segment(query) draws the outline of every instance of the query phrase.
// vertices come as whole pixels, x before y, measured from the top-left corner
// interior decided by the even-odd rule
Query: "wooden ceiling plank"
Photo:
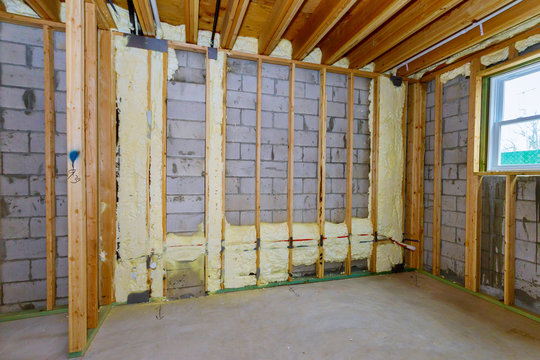
[[[481,1],[470,0],[463,3],[419,31],[375,60],[375,71],[382,72],[389,70],[424,50],[463,29],[470,25],[477,20],[481,19],[500,8],[512,2],[514,0],[503,0]]]
[[[98,16],[98,26],[100,29],[109,30],[117,27],[113,18],[105,0],[90,0],[96,7],[97,12]]]
[[[356,2],[356,0],[337,0],[333,1],[321,1],[308,20],[305,26],[299,31],[298,35],[292,42],[293,50],[292,57],[296,60],[301,60],[309,54],[323,38],[340,20]]]
[[[198,39],[199,21],[199,0],[184,0],[184,12],[186,35],[186,42],[193,44],[197,44]]]
[[[431,1],[416,1],[406,8],[394,19],[362,40],[347,56],[349,60],[351,68],[362,68],[368,64],[376,58],[400,43],[448,11],[464,1],[465,0],[433,0]],[[324,50],[323,52],[323,61],[324,59]]]
[[[144,35],[151,36],[155,36],[156,30],[152,11],[148,0],[132,0]]]
[[[540,3],[536,0],[525,0],[495,17],[483,23],[483,36],[479,29],[474,29],[464,34],[419,58],[408,64],[408,70],[404,67],[398,69],[399,76],[406,76],[439,62],[449,57],[483,41],[501,32],[517,25],[539,14],[540,12]]]
[[[221,35],[221,47],[227,49],[232,49],[236,40],[246,13],[250,0],[229,0],[225,17],[223,24]]]
[[[277,0],[273,7],[270,15],[262,28],[263,30],[260,35],[258,41],[258,48],[259,54],[270,55],[278,44],[289,25],[304,2],[304,0]]]
[[[383,24],[412,0],[379,0],[377,1],[361,1],[351,10],[350,14],[345,21],[341,21],[325,38],[320,45],[322,53],[322,62],[325,64],[333,64]],[[416,3],[432,3],[420,1]],[[358,19],[366,19],[362,21],[358,21]]]
[[[4,5],[2,1],[0,1],[0,11],[6,11],[5,5]]]
[[[25,3],[33,9],[40,18],[56,21],[60,21],[60,0],[25,0]]]

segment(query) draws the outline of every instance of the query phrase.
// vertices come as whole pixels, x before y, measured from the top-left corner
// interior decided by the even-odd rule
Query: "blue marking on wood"
[[[77,158],[79,157],[80,153],[80,151],[76,150],[71,150],[69,154],[69,158],[72,164],[72,167],[74,167],[74,163]]]

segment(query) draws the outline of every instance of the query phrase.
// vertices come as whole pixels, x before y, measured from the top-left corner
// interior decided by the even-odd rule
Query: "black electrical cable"
[[[217,24],[218,19],[219,15],[220,5],[221,0],[216,0],[216,5],[213,23],[212,36],[211,35],[210,47],[214,48],[214,42]]]

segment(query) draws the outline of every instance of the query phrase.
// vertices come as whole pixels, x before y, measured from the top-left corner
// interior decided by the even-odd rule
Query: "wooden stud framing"
[[[65,31],[67,25],[62,22],[30,17],[16,14],[9,13],[0,10],[0,21],[26,26],[41,27],[44,25],[49,25],[52,29],[60,31]]]
[[[56,299],[56,230],[55,224],[56,216],[56,203],[55,180],[56,174],[55,147],[55,98],[54,85],[55,81],[54,74],[54,45],[53,30],[47,25],[43,26],[44,68],[45,124],[45,141],[46,195],[46,213],[47,283],[47,310],[51,310],[55,307]]]
[[[470,65],[469,100],[468,135],[467,168],[466,207],[466,228],[465,251],[465,287],[472,291],[479,291],[480,282],[481,246],[481,208],[482,204],[481,199],[481,177],[474,173],[475,169],[474,163],[475,153],[480,141],[480,124],[476,122],[481,116],[481,79],[477,75],[481,67],[479,58],[474,58]]]
[[[152,11],[148,0],[133,0],[133,4],[142,30],[144,35],[149,36],[154,36],[156,32],[155,24]]]
[[[98,229],[98,154],[98,134],[97,113],[98,109],[97,88],[97,21],[95,4],[86,2],[85,7],[85,120],[85,127],[86,195],[86,217],[87,263],[87,294],[88,298],[87,305],[88,328],[96,328],[98,323],[98,300],[99,294],[98,279],[99,275],[98,262],[98,248],[99,244]]]
[[[210,190],[209,179],[210,159],[208,155],[210,152],[210,143],[209,139],[210,127],[210,119],[209,115],[211,111],[210,105],[211,105],[209,100],[211,96],[210,76],[206,76],[205,83],[205,177],[204,210],[204,231],[206,243],[205,246],[206,249],[204,259],[204,282],[205,294],[208,289],[208,283],[207,279],[208,273],[208,252],[209,236],[208,238],[209,231],[208,226],[209,222],[208,220],[209,198]],[[208,48],[205,54],[205,60],[206,74],[210,74],[210,60],[208,54]],[[164,67],[165,74],[167,74],[166,69]],[[226,112],[226,108],[224,107],[223,111]],[[224,192],[226,188],[222,188]],[[164,57],[168,57],[165,54]]]
[[[100,31],[99,52],[99,124],[98,128],[99,134],[99,202],[106,205],[100,213],[99,226],[99,234],[101,240],[100,249],[105,256],[101,259],[100,278],[100,305],[108,305],[112,303],[114,296],[113,286],[114,270],[114,261],[116,254],[116,103],[113,55],[112,36],[111,31]]]
[[[163,244],[166,245],[167,227],[167,208],[166,204],[167,192],[167,119],[167,99],[168,77],[168,54],[163,54],[163,74],[162,97],[163,104],[162,107],[162,167],[161,171],[162,183],[162,218]],[[166,297],[167,285],[167,279],[166,272],[163,273],[163,297]],[[209,207],[205,204],[205,211]],[[207,230],[205,228],[205,234],[207,234]],[[206,213],[205,215],[205,223],[206,221]],[[205,285],[206,283],[206,276],[205,278]]]
[[[354,126],[354,74],[348,74],[347,91],[347,146],[346,175],[346,197],[345,220],[347,226],[348,236],[348,245],[347,256],[345,262],[345,275],[351,275],[352,251],[351,245],[352,223],[352,199],[353,177],[353,163],[354,159],[353,152]]]
[[[289,234],[288,274],[288,281],[292,281],[293,273],[293,233],[294,204],[293,200],[294,198],[294,134],[295,128],[294,124],[295,104],[295,90],[296,68],[295,64],[291,64],[289,67],[289,99],[288,144],[288,162],[287,197],[287,219]]]
[[[371,170],[370,197],[370,216],[373,232],[373,242],[369,268],[372,273],[377,273],[377,253],[378,241],[377,237],[378,225],[378,198],[377,194],[378,188],[378,170],[379,148],[379,78],[376,78],[371,81],[373,81],[373,94],[372,98],[373,104],[372,132],[371,135],[371,162],[370,160]]]
[[[278,44],[289,25],[304,2],[304,0],[277,0],[273,6],[272,11],[262,28],[263,30],[260,35],[258,41],[258,52],[261,54],[270,55]]]
[[[517,177],[514,175],[506,175],[505,206],[505,214],[504,251],[504,301],[505,305],[513,305],[514,303],[515,262],[515,223],[516,201],[516,187]]]
[[[228,76],[227,67],[228,59],[225,53],[224,61],[222,85],[223,91],[223,105],[222,130],[222,162],[223,166],[222,179],[222,212],[223,216],[222,220],[221,239],[220,264],[221,268],[220,279],[220,288],[225,289],[224,279],[225,247],[225,229],[227,223],[225,213],[226,215],[226,150],[227,110],[227,74]]]
[[[220,47],[227,49],[232,49],[237,38],[241,26],[247,11],[247,8],[251,0],[229,0],[225,16],[221,33],[220,42]]]
[[[98,18],[98,25],[100,29],[108,30],[116,27],[115,22],[107,6],[107,0],[90,0],[96,7]]]
[[[40,18],[56,21],[60,21],[60,0],[24,0],[24,2],[32,8]]]
[[[318,153],[319,157],[318,174],[318,188],[317,217],[320,233],[319,248],[319,254],[316,265],[316,275],[319,279],[324,277],[324,248],[325,226],[325,181],[326,174],[325,170],[326,166],[326,137],[327,109],[326,86],[326,69],[324,68],[320,70],[320,85],[319,108],[319,136]]]
[[[84,85],[85,63],[84,58],[85,38],[84,34],[85,12],[84,0],[66,0],[66,36],[67,118],[68,186],[67,185],[68,205],[68,292],[69,296],[68,309],[69,353],[75,353],[82,352],[86,346],[87,338],[87,312],[86,237],[86,196],[84,124],[84,114],[85,102]]]
[[[261,242],[260,219],[260,211],[261,203],[260,205],[261,175],[261,138],[262,116],[262,61],[260,58],[257,64],[257,93],[256,116],[256,153],[255,176],[255,223],[257,243],[256,246],[256,271],[257,285],[259,285],[260,277],[260,248]]]
[[[442,117],[443,95],[443,85],[439,76],[437,75],[435,87],[435,104],[434,149],[434,181],[433,220],[433,248],[432,271],[433,275],[440,275],[441,236],[441,201],[442,179],[442,132],[443,128]]]
[[[0,11],[4,11],[5,13],[6,9],[4,3],[1,1],[0,2]]]
[[[199,0],[185,0],[184,3],[185,31],[186,29],[186,42],[193,44],[196,44],[198,39],[199,17]]]

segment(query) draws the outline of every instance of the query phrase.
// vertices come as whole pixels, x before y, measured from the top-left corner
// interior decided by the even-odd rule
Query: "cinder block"
[[[67,256],[68,252],[68,241],[67,236],[57,236],[57,256]]]
[[[284,129],[288,129],[289,124],[289,117],[287,113],[274,113],[274,126],[275,128]]]
[[[182,120],[186,120],[205,121],[205,103],[194,102],[190,102],[174,100],[167,100],[167,118],[170,119]]]
[[[241,109],[241,121],[242,125],[254,127],[256,126],[256,111],[252,110]],[[271,121],[270,124],[272,123]]]
[[[312,115],[318,115],[318,101],[309,99],[305,99],[299,98],[300,99],[295,99],[295,112],[298,113]]]
[[[295,194],[293,198],[293,205],[295,209],[316,209],[317,206],[316,195],[312,194]]]
[[[3,196],[28,195],[28,177],[21,175],[14,175],[10,176],[6,175],[0,176],[1,184],[1,195]]]
[[[66,257],[57,257],[56,262],[56,274],[57,278],[66,277],[68,276],[68,258]],[[57,296],[62,293],[57,291]],[[65,297],[67,295],[67,291],[66,293]]]
[[[205,123],[202,121],[195,121],[173,120],[168,120],[167,123],[168,131],[167,136],[172,138],[187,139],[192,139],[205,140]]]
[[[36,238],[41,237],[45,237],[46,235],[46,221],[45,217],[35,217],[30,219],[30,237]]]
[[[183,101],[196,102],[205,102],[205,91],[206,93],[205,85],[188,83],[184,82],[168,82],[167,91],[167,95],[168,99]]]
[[[205,55],[201,53],[199,53],[188,51],[187,54],[187,67],[195,69],[205,69],[206,67],[206,62]]]
[[[227,211],[234,211],[253,210],[255,206],[255,195],[244,195],[246,194],[238,195],[230,195],[226,195],[225,202]]]
[[[277,80],[275,84],[275,91],[276,95],[288,97],[289,95],[289,82],[284,80]]]
[[[347,131],[347,121],[345,118],[337,117],[331,117],[327,119],[327,132],[340,133],[346,133]]]
[[[227,77],[227,89],[229,90],[240,91],[242,88],[242,76],[238,74],[228,72]]]
[[[262,68],[263,76],[266,77],[283,80],[287,80],[289,76],[289,70],[288,66],[273,64],[267,63],[263,63]]]
[[[67,216],[56,216],[56,223],[55,221],[56,226],[55,230],[57,238],[64,236],[67,236],[68,227],[68,223]]]
[[[0,41],[0,63],[9,64],[22,65],[26,65],[26,46],[22,44],[10,43],[11,42]]]
[[[287,175],[287,163],[272,162],[264,161],[265,162],[261,162],[261,176],[264,177],[278,177],[285,178]]]
[[[29,236],[29,218],[2,218],[1,221],[2,231],[1,235],[2,239],[23,239]]]
[[[5,241],[5,259],[8,260],[31,259],[42,258],[46,257],[46,239],[42,238],[38,239],[30,239],[8,240]]]
[[[295,146],[306,146],[317,147],[318,145],[318,133],[316,132],[305,132],[295,131]]]
[[[254,178],[255,174],[255,169],[253,161],[231,160],[227,160],[225,167],[226,176],[235,177],[245,177]]]
[[[242,211],[240,214],[240,225],[253,225],[255,222],[255,212],[253,211]]]
[[[261,138],[261,142],[265,144],[276,144],[278,145],[283,144],[287,144],[288,142],[288,130],[272,129],[267,128],[262,131]]]
[[[0,25],[0,40],[19,43],[23,44],[34,45],[43,45],[42,29],[38,27],[32,27],[2,22]]]
[[[5,64],[3,64],[1,74],[0,81],[3,86],[11,86],[25,88],[44,89],[44,79],[43,70],[35,68],[29,68],[24,66]]]
[[[242,77],[242,90],[243,92],[256,93],[257,91],[257,80],[256,76],[252,76],[244,75]]]
[[[345,117],[346,113],[346,104],[342,103],[332,102],[327,102],[327,116],[332,117]]]
[[[304,120],[303,130],[316,131],[318,132],[319,128],[319,118],[318,116],[308,115],[304,115]]]
[[[205,154],[205,142],[201,140],[175,139],[173,138],[167,138],[167,156],[173,157],[192,158],[204,158]]]
[[[204,169],[204,159],[193,159],[171,158],[167,158],[167,176],[202,176]]]
[[[272,194],[272,189],[273,185],[272,182],[272,178],[261,178],[261,194]],[[250,179],[251,183],[255,184],[254,183],[253,179]],[[253,189],[253,192],[254,194],[255,192]],[[254,189],[254,185],[253,184],[253,188]]]
[[[294,168],[294,173],[295,177],[300,178],[312,178],[317,176],[317,164],[311,163],[296,163],[295,161]]]
[[[288,112],[288,105],[289,101],[288,97],[280,96],[266,95],[262,95],[262,110],[266,111],[283,112]]]
[[[204,213],[180,214],[171,214],[167,213],[167,231],[173,233],[178,233],[189,234],[197,231],[198,225],[202,223],[204,218]]]
[[[244,143],[240,144],[240,158],[243,160],[252,160],[254,161],[256,157],[256,148],[255,144],[247,144]]]
[[[195,213],[204,212],[204,196],[198,195],[171,195],[167,197],[167,213]]]
[[[32,280],[37,280],[46,279],[47,271],[47,263],[46,259],[39,259],[35,260],[31,260],[31,276]]]
[[[54,34],[54,45],[55,49],[64,50],[66,50],[65,39],[65,32],[55,31]]]
[[[239,160],[240,158],[240,144],[238,143],[234,143],[230,142],[226,144],[226,159],[229,160]]]
[[[256,93],[249,93],[233,91],[227,91],[227,107],[237,108],[250,109],[256,110]]]
[[[530,201],[518,201],[516,204],[516,219],[521,219],[524,221],[528,220],[531,221],[535,221],[536,217],[536,202]]]
[[[326,80],[327,86],[331,86],[340,87],[346,88],[347,84],[347,76],[343,74],[333,73],[331,72],[327,72],[327,76]]]
[[[204,195],[205,189],[205,184],[204,179],[201,175],[201,177],[167,177],[167,195],[182,195],[186,194],[195,195]]]
[[[306,69],[297,67],[296,71],[295,76],[296,81],[298,81],[311,84],[318,84],[319,82],[319,72],[315,70]]]
[[[354,81],[354,89],[358,89],[362,90],[369,91],[371,84],[371,80],[372,79],[363,77],[357,76],[355,76]]]
[[[468,126],[468,120],[467,116],[460,115],[456,114],[448,115],[449,116],[444,116],[443,121],[443,128],[445,133],[455,132],[456,131],[467,130]]]
[[[232,225],[240,225],[240,212],[236,211],[230,211],[226,210],[225,212],[225,216],[228,223]]]
[[[228,72],[233,73],[240,74],[244,74],[256,76],[257,74],[257,63],[253,61],[244,60],[238,59],[228,58],[227,64]]]
[[[10,304],[22,302],[26,302],[38,300],[42,300],[46,299],[46,280],[37,280],[39,281],[25,282],[9,283],[3,285],[3,296],[5,304]]]
[[[30,279],[30,262],[27,260],[23,260],[19,261],[13,261],[3,262],[1,265],[1,282],[4,283],[14,282],[21,281],[26,281]]]

